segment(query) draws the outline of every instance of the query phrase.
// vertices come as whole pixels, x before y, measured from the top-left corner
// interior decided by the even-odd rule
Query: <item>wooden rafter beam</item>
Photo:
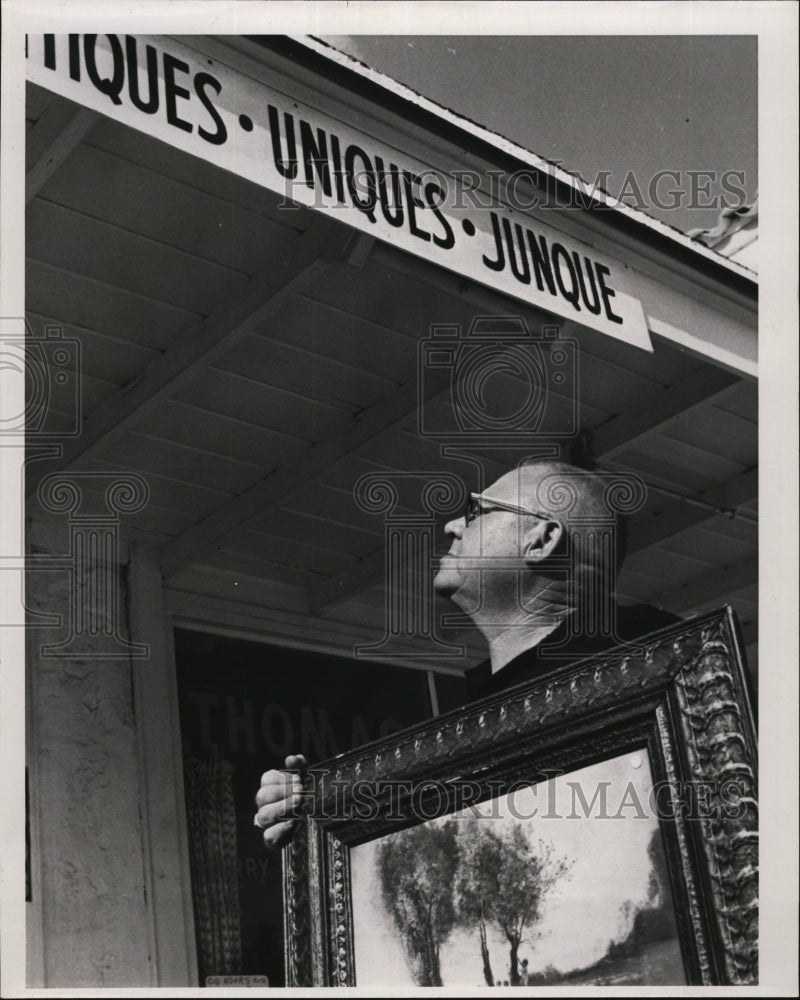
[[[343,250],[350,238],[348,230],[324,218],[317,220],[283,252],[279,260],[271,260],[263,270],[251,278],[246,286],[218,305],[212,312],[148,366],[135,381],[124,387],[99,406],[84,426],[79,436],[66,444],[59,468],[67,468],[78,460],[94,456],[125,429],[132,426],[195,377],[199,369],[214,362],[250,331],[280,309],[292,295],[305,286]],[[41,462],[30,468],[29,487],[32,492],[47,471],[38,469],[51,463]]]
[[[751,621],[744,625],[743,625],[741,630],[742,634],[742,642],[745,647],[749,647],[758,643],[758,638],[759,634],[757,621]]]
[[[304,447],[282,466],[225,506],[190,528],[167,545],[162,552],[162,568],[165,578],[169,578],[199,553],[254,517],[265,512],[305,485],[313,482],[337,461],[377,436],[403,424],[418,409],[419,391],[415,381],[402,386],[355,418],[347,430],[339,431],[332,437]],[[452,397],[448,388],[426,398],[426,404],[433,406]],[[377,556],[372,564],[379,578]]]
[[[26,205],[35,197],[47,181],[80,143],[97,120],[97,113],[85,108],[77,109],[58,100],[52,100],[26,137],[26,171],[25,194]]]
[[[168,579],[199,553],[251,519],[269,509],[287,496],[316,479],[339,459],[407,417],[415,408],[417,401],[417,386],[409,382],[362,413],[346,431],[339,431],[335,436],[302,448],[292,459],[227,504],[184,532],[162,550],[161,564],[164,577]]]
[[[380,580],[385,569],[386,557],[385,549],[383,546],[353,563],[349,563],[343,571],[323,583],[317,585],[312,591],[309,598],[309,609],[312,614],[318,614],[339,604],[369,588]]]
[[[737,376],[717,368],[704,367],[685,379],[664,389],[649,400],[647,406],[612,418],[595,430],[593,436],[594,454],[597,459],[608,459],[664,427],[692,408],[709,402],[741,379]]]
[[[753,469],[739,475],[725,483],[716,486],[693,498],[689,498],[685,501],[677,501],[660,514],[644,524],[630,530],[627,549],[630,554],[657,544],[709,519],[716,517],[718,513],[734,511],[740,506],[754,499],[758,494],[758,469]]]
[[[661,595],[657,602],[662,607],[677,613],[698,612],[714,602],[723,602],[727,596],[751,586],[758,582],[758,557],[753,557],[734,566],[717,570],[685,586]]]

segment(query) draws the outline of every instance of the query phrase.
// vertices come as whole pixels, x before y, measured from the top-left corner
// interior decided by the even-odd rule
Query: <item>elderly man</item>
[[[436,589],[472,619],[487,640],[491,661],[467,673],[474,698],[481,697],[615,645],[629,641],[677,620],[671,615],[651,607],[622,608],[613,602],[613,588],[623,553],[624,527],[609,505],[608,479],[562,462],[548,461],[524,464],[506,474],[481,494],[473,494],[465,514],[447,524],[444,531],[453,538],[449,552],[443,556],[434,582]],[[289,840],[295,821],[290,818],[301,802],[303,757],[286,758],[286,771],[267,771],[256,796],[256,825],[262,828],[265,845],[274,850]]]

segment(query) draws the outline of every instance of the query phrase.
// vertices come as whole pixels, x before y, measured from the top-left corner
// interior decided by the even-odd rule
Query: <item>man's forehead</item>
[[[506,473],[490,486],[483,491],[485,495],[499,500],[503,500],[521,506],[526,506],[536,497],[538,485],[542,478],[548,471],[547,467],[524,466]]]

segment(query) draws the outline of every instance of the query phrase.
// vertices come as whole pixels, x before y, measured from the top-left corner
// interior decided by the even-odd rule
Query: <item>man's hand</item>
[[[302,755],[290,755],[285,758],[285,770],[270,770],[262,775],[261,783],[255,798],[257,809],[254,819],[254,824],[263,830],[263,841],[269,852],[276,852],[292,839],[298,821],[296,817],[304,795],[304,774],[306,762]]]

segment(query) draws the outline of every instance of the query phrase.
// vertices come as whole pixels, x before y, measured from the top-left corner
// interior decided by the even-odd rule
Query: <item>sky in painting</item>
[[[541,971],[551,964],[561,972],[588,966],[603,956],[612,940],[620,940],[630,928],[630,918],[625,916],[625,905],[640,906],[646,902],[650,869],[647,846],[658,821],[648,801],[653,781],[645,752],[626,754],[514,794],[513,816],[506,799],[493,799],[479,807],[490,823],[522,823],[531,840],[553,843],[556,853],[572,861],[571,876],[553,888],[543,908],[541,924],[535,929],[541,937],[528,932],[520,950],[520,958],[528,958],[530,971]],[[357,985],[414,985],[391,917],[384,910],[376,867],[376,840],[350,851]],[[477,929],[455,931],[441,948],[442,979],[445,985],[478,986],[483,980]],[[508,979],[508,945],[498,932],[491,932],[488,942],[494,974]],[[599,817],[600,801],[591,804],[601,782],[606,782],[606,817]],[[588,816],[571,784],[578,783],[591,809]]]
[[[398,36],[326,36],[329,43],[435,101],[583,177],[590,185],[596,181],[613,195],[682,231],[714,226],[723,207],[752,200],[757,192],[757,40],[751,36],[628,36],[458,35]]]

